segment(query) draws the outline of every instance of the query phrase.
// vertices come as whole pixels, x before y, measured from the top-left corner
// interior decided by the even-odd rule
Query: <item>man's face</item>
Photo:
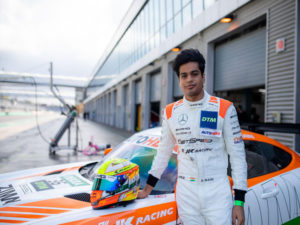
[[[196,100],[200,100],[203,96],[203,85],[205,81],[205,77],[204,74],[202,75],[197,62],[189,62],[185,64],[184,64],[179,67],[179,83],[180,87],[184,94],[187,100],[196,101]]]

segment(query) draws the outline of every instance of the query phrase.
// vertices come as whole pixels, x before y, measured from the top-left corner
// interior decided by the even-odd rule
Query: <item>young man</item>
[[[204,73],[205,61],[201,53],[195,49],[188,49],[181,52],[176,58],[173,67],[178,76],[180,87],[184,94],[184,99],[169,105],[165,108],[162,127],[162,134],[158,151],[151,168],[145,188],[139,192],[138,198],[148,197],[167,165],[175,145],[178,144],[178,177],[176,191],[176,199],[179,215],[184,225],[229,225],[234,224],[243,225],[245,220],[243,206],[244,198],[247,188],[247,167],[244,146],[236,111],[232,103],[226,100],[209,95],[203,88],[205,77]],[[227,176],[228,154],[230,159],[235,196],[234,207],[232,201],[232,194]]]

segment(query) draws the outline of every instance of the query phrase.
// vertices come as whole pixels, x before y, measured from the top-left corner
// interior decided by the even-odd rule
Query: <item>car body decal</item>
[[[53,214],[58,214],[66,212],[70,211],[69,210],[59,209],[43,208],[39,208],[23,207],[17,206],[19,207],[4,207],[0,209],[1,213],[2,211],[13,212],[25,212],[30,213]]]
[[[62,169],[55,170],[42,173],[38,174],[31,175],[23,177],[20,177],[15,180],[17,180],[29,178],[34,177],[41,176],[45,176],[53,173],[60,172],[65,172],[74,170],[78,170],[81,166],[76,166],[74,167],[73,167]]]
[[[93,217],[61,224],[62,225],[78,225],[82,224],[87,225],[99,224],[100,225],[130,225],[137,225],[141,224],[145,225],[154,224],[163,224],[175,221],[177,217],[176,205],[175,201],[161,204],[150,206],[142,208],[138,208],[134,210],[132,210],[110,214],[99,217]]]
[[[29,219],[40,219],[46,217],[51,216],[51,214],[58,214],[67,212],[73,209],[78,209],[86,207],[90,207],[90,203],[72,199],[61,197],[62,198],[57,198],[33,202],[21,204],[16,207],[8,207],[0,208],[0,217],[9,217],[5,219],[0,218],[0,223],[25,223],[31,220],[16,220],[16,218]],[[24,212],[29,214],[21,214],[18,212]],[[29,206],[33,208],[25,208]],[[43,206],[45,208],[39,208]]]
[[[43,207],[48,207],[66,209],[77,209],[90,206],[90,203],[72,199],[63,197],[59,197],[61,198],[57,198],[44,200],[33,202],[21,204],[21,206],[26,206]]]

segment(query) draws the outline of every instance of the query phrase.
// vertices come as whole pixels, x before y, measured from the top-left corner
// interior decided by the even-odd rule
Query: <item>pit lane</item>
[[[10,172],[19,170],[74,162],[96,160],[100,160],[103,156],[103,151],[97,153],[97,155],[86,156],[80,151],[87,146],[92,136],[94,136],[94,143],[99,145],[102,144],[111,144],[113,148],[128,137],[132,135],[132,133],[121,130],[79,118],[78,117],[79,130],[79,150],[77,153],[73,150],[69,149],[58,150],[54,156],[49,155],[49,144],[42,139],[38,131],[35,117],[35,113],[29,113],[25,115],[0,115],[0,173]],[[62,124],[66,117],[57,113],[39,112],[38,119],[41,132],[46,139],[49,140],[54,137],[56,133]],[[73,123],[71,133],[71,145],[75,145],[75,123]],[[67,145],[67,137],[66,132],[58,145]]]

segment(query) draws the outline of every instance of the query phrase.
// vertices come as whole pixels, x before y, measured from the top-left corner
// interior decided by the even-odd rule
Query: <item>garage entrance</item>
[[[265,90],[266,46],[266,30],[265,21],[261,21],[260,23],[252,26],[215,44],[214,67],[214,91],[216,95],[232,101],[240,113],[240,122],[264,122]]]
[[[135,128],[134,126],[135,131],[140,131],[141,129],[141,116],[142,118],[141,105],[142,100],[141,91],[141,80],[139,80],[135,82]]]
[[[264,86],[261,87],[244,89],[228,91],[222,91],[216,92],[216,96],[226,99],[233,102],[236,109],[237,110],[240,123],[247,122],[264,122],[265,118],[265,90]]]
[[[183,93],[179,86],[179,83],[178,78],[176,72],[173,71],[172,74],[173,72],[173,80],[172,78],[173,82],[173,101],[177,101],[183,98]]]
[[[158,126],[160,121],[160,109],[161,89],[161,84],[162,80],[160,71],[150,75],[150,110],[149,123],[149,127],[152,128]]]
[[[122,121],[121,120],[122,127],[124,130],[128,130],[128,117],[127,117],[129,101],[127,100],[129,99],[128,94],[129,86],[128,84],[122,87],[122,119],[121,117]]]

